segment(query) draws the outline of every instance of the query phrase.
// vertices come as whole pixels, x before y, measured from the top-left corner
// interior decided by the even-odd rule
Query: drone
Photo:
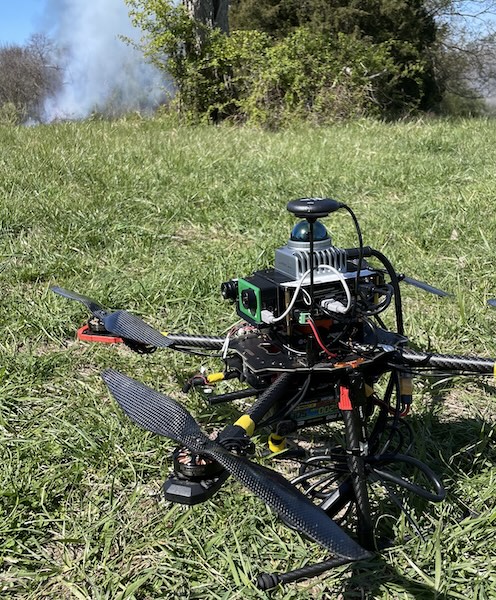
[[[204,396],[211,405],[244,400],[245,411],[234,423],[228,424],[211,439],[182,404],[110,368],[101,375],[115,401],[138,426],[178,443],[172,455],[173,469],[162,488],[167,501],[194,506],[211,498],[231,475],[268,505],[285,523],[331,553],[330,559],[285,573],[261,573],[255,584],[262,590],[318,575],[334,567],[369,560],[382,546],[376,528],[370,487],[379,485],[415,528],[403,501],[403,495],[415,495],[427,502],[442,502],[446,493],[439,475],[412,454],[415,436],[407,418],[412,404],[412,377],[445,374],[493,376],[496,362],[489,358],[431,353],[412,349],[404,330],[400,282],[404,281],[441,297],[449,294],[423,282],[397,273],[385,254],[363,243],[359,222],[350,206],[330,198],[304,198],[288,202],[287,209],[297,220],[286,245],[275,250],[274,266],[221,284],[221,296],[232,304],[239,320],[224,336],[163,334],[125,310],[111,312],[86,296],[54,286],[55,293],[84,304],[92,316],[78,332],[79,339],[94,342],[123,342],[137,353],[148,353],[160,348],[217,357],[223,368],[216,373],[199,372],[184,384],[183,392],[197,387],[211,392],[217,381],[238,380],[242,388],[222,394],[212,393]],[[336,247],[322,220],[338,210],[347,211],[353,220],[359,245],[351,248]],[[268,437],[269,459],[294,461],[298,466],[297,476],[290,480],[277,471],[255,462],[253,436],[264,432]],[[293,440],[302,429],[315,433],[316,443],[302,445]]]

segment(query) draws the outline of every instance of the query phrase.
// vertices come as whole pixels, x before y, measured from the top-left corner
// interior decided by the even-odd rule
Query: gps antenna
[[[302,219],[306,219],[309,224],[310,260],[310,296],[311,302],[310,309],[310,313],[313,318],[314,314],[314,224],[317,219],[325,217],[345,206],[344,204],[333,199],[327,198],[304,198],[291,201],[287,204],[287,210],[292,213],[295,217]]]

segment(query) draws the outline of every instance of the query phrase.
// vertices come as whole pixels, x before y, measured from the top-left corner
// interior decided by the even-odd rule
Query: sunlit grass
[[[441,300],[409,287],[403,288],[407,332],[417,346],[443,352],[495,354],[496,313],[485,305],[496,292],[495,204],[496,124],[486,120],[390,124],[360,122],[319,129],[299,128],[275,133],[243,128],[182,127],[164,120],[72,123],[33,128],[0,128],[0,545],[2,598],[264,598],[251,584],[259,571],[284,571],[326,558],[323,550],[293,533],[236,483],[227,484],[209,503],[188,509],[163,502],[159,490],[170,466],[171,442],[139,430],[115,407],[98,375],[105,367],[114,367],[180,399],[202,419],[219,420],[199,397],[180,394],[181,383],[200,367],[200,360],[162,351],[142,358],[121,347],[90,346],[74,341],[76,328],[87,317],[83,308],[48,291],[54,283],[90,295],[109,307],[130,309],[161,330],[220,334],[236,319],[231,306],[220,300],[220,282],[272,264],[275,248],[285,243],[294,220],[285,209],[286,201],[303,196],[332,196],[349,204],[359,217],[366,243],[387,253],[397,269],[454,293],[454,298]],[[272,598],[459,598],[490,599],[496,595],[494,428],[496,408],[493,385],[459,379],[449,383],[418,382],[411,422],[418,439],[416,452],[441,473],[449,493],[442,505],[414,506],[426,540],[417,539],[403,519],[388,516],[397,544],[361,571],[340,569],[324,577],[272,592]],[[337,246],[356,246],[355,232],[347,214],[336,213],[326,221]],[[223,407],[219,415],[233,414]]]

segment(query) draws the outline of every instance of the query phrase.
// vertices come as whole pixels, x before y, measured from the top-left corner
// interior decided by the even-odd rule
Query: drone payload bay
[[[288,524],[332,552],[333,559],[285,574],[263,574],[256,580],[261,589],[319,574],[334,566],[367,559],[380,546],[373,516],[372,483],[404,513],[414,528],[416,524],[406,507],[407,496],[414,494],[428,501],[440,502],[446,495],[439,477],[425,464],[411,454],[415,436],[406,418],[412,402],[412,376],[435,372],[486,375],[494,375],[494,359],[418,352],[410,348],[404,332],[400,280],[441,296],[448,294],[417,280],[397,274],[389,260],[380,252],[363,244],[359,223],[349,206],[331,199],[306,198],[288,202],[288,210],[299,219],[286,246],[276,250],[274,268],[257,271],[251,275],[222,283],[222,297],[233,302],[241,320],[225,337],[181,334],[161,334],[127,311],[110,312],[89,298],[60,288],[52,288],[55,292],[84,304],[93,315],[83,333],[96,341],[99,336],[121,340],[142,354],[161,347],[187,352],[211,352],[223,362],[222,373],[194,376],[183,389],[198,385],[211,387],[218,379],[237,378],[247,386],[239,391],[207,396],[211,404],[254,398],[245,413],[233,424],[227,425],[213,440],[206,436],[186,409],[177,402],[111,369],[101,375],[122,409],[141,427],[179,442],[173,454],[174,470],[163,485],[166,499],[192,505],[209,499],[231,474],[266,503]],[[250,438],[259,431],[268,431],[269,448],[277,459],[289,458],[299,464],[298,475],[291,480],[247,458],[255,451]],[[358,245],[352,248],[335,247],[321,219],[338,210],[345,210],[351,215],[357,231]],[[288,441],[294,433],[306,428],[317,428],[319,442],[307,449]],[[388,328],[380,315],[390,307],[394,309],[394,328]]]

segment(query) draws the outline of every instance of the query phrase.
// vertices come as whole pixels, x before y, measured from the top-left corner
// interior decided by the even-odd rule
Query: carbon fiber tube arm
[[[442,354],[415,351],[409,348],[405,348],[398,351],[401,358],[408,366],[417,367],[430,367],[437,370],[444,371],[453,371],[468,372],[476,374],[495,374],[496,363],[496,359],[473,356]]]
[[[173,348],[176,347],[210,349],[214,349],[218,350],[221,349],[225,341],[225,337],[210,336],[179,334],[167,334],[167,338],[170,342],[169,347]]]

